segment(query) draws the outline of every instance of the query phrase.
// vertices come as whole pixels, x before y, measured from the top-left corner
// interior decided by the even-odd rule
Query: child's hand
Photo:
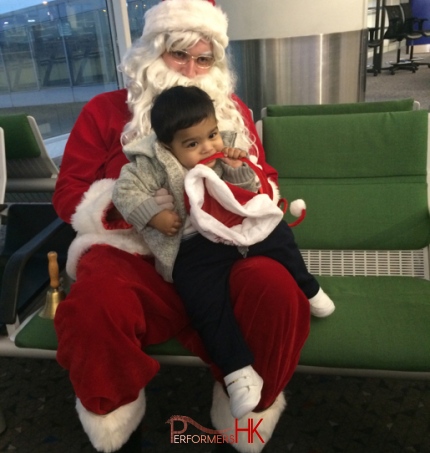
[[[168,210],[164,210],[153,216],[151,220],[148,223],[148,225],[156,229],[162,233],[167,236],[173,236],[177,234],[182,225],[182,221],[180,217],[176,212]]]
[[[224,162],[230,166],[234,168],[238,168],[238,167],[242,166],[243,162],[237,159],[247,157],[247,153],[239,148],[224,147],[221,152],[227,157],[220,159]]]

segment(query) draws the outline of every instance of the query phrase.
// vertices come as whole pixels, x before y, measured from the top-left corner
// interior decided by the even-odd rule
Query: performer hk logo
[[[240,432],[247,433],[248,443],[254,443],[258,438],[261,443],[265,443],[258,430],[259,426],[264,419],[260,419],[255,425],[252,418],[248,419],[247,426],[239,427],[237,418],[234,427],[221,430],[213,430],[204,427],[188,416],[174,415],[168,419],[166,423],[170,424],[171,444],[184,444],[193,443],[198,444],[202,443],[207,444],[218,444],[227,443],[232,444],[238,442],[238,436]],[[188,424],[192,425],[202,432],[198,434],[185,434],[188,428]]]

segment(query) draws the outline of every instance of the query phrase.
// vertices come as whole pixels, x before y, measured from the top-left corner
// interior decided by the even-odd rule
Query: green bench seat
[[[22,330],[18,332],[15,338],[15,345],[20,348],[36,349],[56,351],[58,344],[53,321],[49,319],[43,318],[35,314],[28,322]],[[192,353],[184,347],[176,339],[172,339],[164,343],[148,346],[146,350],[150,355],[157,356],[174,356],[178,357],[183,356],[188,357],[192,357]]]
[[[340,368],[354,370],[354,374],[360,374],[360,370],[375,370],[380,374],[381,370],[397,373],[427,371],[430,378],[430,361],[422,362],[423,357],[430,357],[429,324],[430,326],[430,285],[427,281],[404,277],[318,277],[321,284],[337,303],[337,308],[334,314],[326,319],[313,318],[310,336],[301,353],[300,366],[305,367]],[[17,335],[15,342],[19,348],[38,348],[56,351],[57,341],[52,321],[35,316],[21,333]],[[163,357],[173,356],[193,359],[192,354],[177,341],[173,339],[164,343],[150,346],[145,350],[163,362]],[[202,364],[197,358],[193,364]],[[372,293],[372,298],[367,296]]]
[[[359,375],[361,370],[366,370],[367,375],[371,369],[378,375],[405,375],[414,376],[415,372],[430,379],[430,284],[427,280],[410,277],[368,276],[326,276],[317,278],[325,291],[331,295],[337,306],[333,315],[325,319],[312,319],[310,336],[301,353],[300,364],[306,366],[352,370]]]
[[[263,118],[263,141],[268,162],[278,170],[281,194],[291,201],[300,198],[306,201],[307,213],[304,221],[294,229],[296,240],[311,271],[318,276],[322,286],[335,302],[336,310],[329,318],[312,320],[310,335],[302,351],[300,362],[301,369],[327,373],[364,375],[375,374],[430,378],[430,292],[428,248],[430,241],[429,191],[427,170],[428,152],[428,111],[410,111],[305,115]],[[286,217],[290,222],[293,218],[287,213]]]

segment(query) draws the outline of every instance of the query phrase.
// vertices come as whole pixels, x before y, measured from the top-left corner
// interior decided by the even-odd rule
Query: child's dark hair
[[[155,98],[151,113],[151,125],[159,141],[167,145],[172,142],[177,131],[191,127],[210,117],[215,117],[215,109],[212,100],[206,92],[197,87],[192,86],[190,87],[177,86],[164,91]]]

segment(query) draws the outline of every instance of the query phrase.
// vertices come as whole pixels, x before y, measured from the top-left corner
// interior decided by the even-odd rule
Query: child
[[[187,172],[204,159],[221,151],[226,157],[206,164],[224,180],[256,193],[257,185],[254,172],[238,158],[246,157],[246,152],[230,146],[226,147],[217,126],[214,107],[210,97],[199,88],[178,86],[165,91],[156,98],[151,113],[151,121],[155,134],[129,143],[123,149],[131,162],[123,167],[115,186],[113,197],[114,203],[126,220],[142,233],[147,244],[155,256],[157,269],[167,281],[173,281],[184,303],[193,325],[199,333],[212,360],[221,369],[230,399],[231,411],[234,417],[240,418],[254,409],[259,402],[263,383],[262,379],[252,367],[253,357],[243,338],[235,319],[229,297],[229,281],[230,271],[234,263],[245,256],[243,248],[212,242],[196,232],[187,215],[184,200],[184,178]],[[307,270],[289,227],[282,220],[266,239],[246,248],[246,256],[264,255],[277,260],[288,269],[309,299],[316,299],[316,311],[327,317],[334,309],[334,304],[322,290],[316,280]],[[160,187],[166,188],[173,197],[175,206],[160,206],[153,200],[153,196]]]

